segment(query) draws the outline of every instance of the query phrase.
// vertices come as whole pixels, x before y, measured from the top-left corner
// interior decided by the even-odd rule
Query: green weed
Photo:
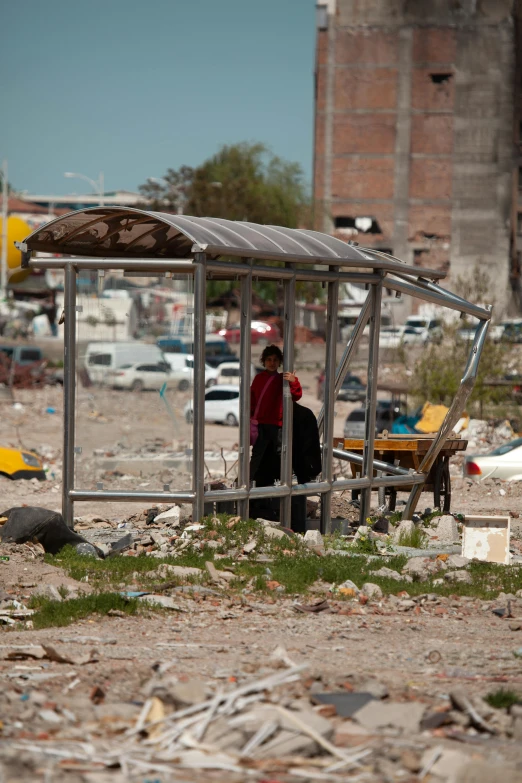
[[[513,691],[502,688],[498,690],[490,693],[485,696],[485,701],[491,706],[496,709],[508,709],[514,705],[522,703],[521,697]]]
[[[402,531],[399,536],[398,543],[399,546],[409,547],[421,549],[427,545],[428,537],[420,527],[416,527],[409,533],[406,531]]]
[[[35,629],[57,626],[65,626],[94,614],[107,615],[110,610],[117,610],[129,615],[135,614],[138,610],[143,608],[136,599],[127,599],[117,593],[99,593],[59,602],[36,596],[32,598],[29,604],[36,612],[31,618]],[[150,610],[150,606],[146,607]]]

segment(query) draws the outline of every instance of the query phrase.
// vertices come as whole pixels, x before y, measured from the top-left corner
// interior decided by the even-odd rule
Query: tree
[[[476,320],[466,317],[452,324],[447,323],[443,324],[443,338],[438,344],[431,344],[426,348],[414,366],[411,387],[411,393],[422,402],[427,401],[450,405],[460,385],[460,381],[471,347],[472,342],[459,336],[461,328],[472,329],[477,325]],[[493,382],[503,380],[508,371],[512,352],[512,348],[504,343],[496,343],[488,336],[482,351],[476,382],[469,400],[469,406],[477,408],[478,413],[482,418],[485,405],[501,403],[510,399],[511,389],[505,386],[495,386]],[[465,278],[457,278],[455,288],[457,293],[473,303],[482,304],[492,289],[491,281],[488,274],[476,266],[473,275]]]
[[[213,156],[194,169],[183,165],[179,170],[169,169],[161,180],[150,180],[139,188],[140,192],[153,202],[149,207],[158,210],[181,211],[192,216],[213,217],[271,225],[279,225],[293,228],[309,222],[309,196],[301,167],[296,163],[286,161],[272,154],[263,144],[242,142],[232,145],[225,145]],[[310,302],[322,297],[323,292],[319,283],[299,283],[298,295]],[[257,290],[263,298],[275,304],[280,300],[276,283],[261,281],[257,284]],[[229,289],[229,282],[209,281],[207,294],[214,299]]]

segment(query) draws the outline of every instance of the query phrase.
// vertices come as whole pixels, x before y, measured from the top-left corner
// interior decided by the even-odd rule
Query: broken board
[[[467,558],[508,565],[510,561],[510,524],[511,520],[509,516],[479,516],[471,515],[465,517],[463,528],[462,549],[462,555]]]

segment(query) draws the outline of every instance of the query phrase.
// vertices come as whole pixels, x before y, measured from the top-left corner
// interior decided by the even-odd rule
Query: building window
[[[353,233],[382,234],[382,229],[375,218],[368,216],[360,216],[356,217],[350,216],[338,216],[334,218],[334,225],[336,230],[349,230]]]
[[[451,79],[453,75],[452,73],[431,73],[430,76],[432,83],[437,84],[444,84],[448,83]]]
[[[316,17],[317,29],[320,31],[324,31],[328,29],[328,11],[327,6],[319,3],[316,7]]]

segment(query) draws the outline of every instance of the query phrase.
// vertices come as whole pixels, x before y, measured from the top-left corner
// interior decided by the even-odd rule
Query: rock
[[[365,681],[358,686],[358,690],[365,693],[369,693],[377,699],[384,699],[389,695],[389,691],[387,686],[380,682],[374,679],[369,680]]]
[[[458,543],[460,539],[456,519],[450,515],[444,515],[439,518],[437,526],[431,535],[436,536],[436,542],[437,546],[442,545],[451,545],[457,542]]]
[[[304,542],[310,547],[317,547],[324,548],[324,541],[320,531],[316,530],[308,530],[305,534],[304,538]]]
[[[281,524],[281,522],[273,520],[269,520],[262,518],[256,518],[256,523],[265,527],[279,527]]]
[[[349,594],[358,595],[360,591],[356,584],[352,581],[348,579],[344,582],[338,586],[337,590],[342,594],[351,595]]]
[[[362,744],[366,744],[372,735],[369,731],[351,720],[345,720],[337,726],[334,738],[334,744],[338,747],[355,747]]]
[[[36,589],[32,595],[45,598],[49,600],[60,602],[64,599],[56,586],[49,584],[40,584]]]
[[[201,576],[203,573],[202,569],[191,567],[186,567],[167,564],[161,564],[156,571],[163,577],[172,576],[184,578],[192,576]]]
[[[87,542],[83,542],[76,544],[75,548],[77,553],[81,555],[88,556],[100,557],[100,550],[93,545]]]
[[[249,554],[253,552],[257,546],[258,542],[256,538],[252,539],[243,546],[243,552],[247,554]]]
[[[445,573],[444,578],[447,581],[457,583],[463,583],[468,584],[472,583],[472,577],[467,571],[461,570],[456,571],[450,571]]]
[[[45,709],[38,712],[38,717],[47,722],[57,724],[62,722],[62,717],[53,710],[51,709]]]
[[[281,530],[270,526],[264,527],[264,533],[267,538],[272,539],[280,539],[288,536],[283,530]]]
[[[409,733],[418,733],[420,725],[426,706],[418,702],[383,702],[374,700],[369,702],[352,716],[362,726],[371,731],[388,728],[396,728]]]
[[[499,763],[491,764],[483,761],[471,760],[467,757],[466,763],[460,764],[456,773],[454,771],[452,776],[449,780],[456,783],[492,783],[492,781],[502,781],[502,783],[520,783],[521,778],[520,773],[520,769],[516,769]]]
[[[400,537],[408,537],[412,535],[416,528],[414,522],[410,520],[402,520],[398,526],[393,534],[392,540],[396,543],[400,543]]]
[[[414,580],[421,581],[425,581],[432,575],[445,568],[445,564],[441,560],[422,557],[415,557],[410,559],[409,559],[402,571],[402,573],[412,576]]]
[[[173,527],[178,527],[181,522],[181,508],[178,506],[174,506],[169,509],[161,513],[154,518],[154,523],[161,522],[169,525]]]
[[[183,682],[178,682],[169,686],[168,690],[171,697],[177,708],[182,708],[202,702],[207,698],[207,689],[205,684],[199,679],[194,678]]]
[[[357,530],[354,538],[354,542],[356,542],[362,538],[364,539],[373,540],[374,536],[372,529],[368,526],[359,526]]]
[[[370,599],[379,599],[383,597],[383,592],[379,585],[372,583],[364,583],[360,591]]]
[[[437,747],[426,750],[421,759],[421,769],[428,767],[430,776],[436,776],[444,781],[455,781],[457,773],[469,763],[469,756],[459,750],[447,749],[442,746]],[[432,762],[436,759],[435,763]]]
[[[400,581],[402,578],[400,574],[396,571],[387,567],[383,567],[377,571],[372,572],[372,576],[377,576],[383,578],[388,578]]]
[[[517,741],[522,742],[522,717],[518,717],[514,720],[512,729],[513,735],[513,739]]]
[[[458,569],[465,568],[471,561],[467,558],[457,554],[453,554],[448,557],[446,561],[446,566]]]
[[[152,605],[158,605],[163,607],[169,609],[180,611],[185,611],[187,610],[182,610],[180,606],[176,603],[172,597],[163,595],[153,594],[138,596],[138,601]]]

